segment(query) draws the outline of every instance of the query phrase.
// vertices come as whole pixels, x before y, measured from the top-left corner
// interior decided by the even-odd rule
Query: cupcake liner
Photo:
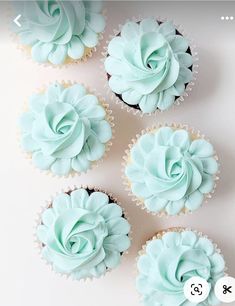
[[[204,134],[201,134],[199,130],[192,128],[185,124],[179,124],[175,123],[169,124],[165,123],[165,124],[154,125],[154,126],[144,129],[138,134],[133,138],[132,138],[127,150],[125,150],[125,154],[123,157],[124,162],[122,162],[122,178],[125,189],[133,202],[143,210],[145,210],[149,213],[156,216],[161,217],[166,217],[179,216],[187,214],[191,214],[194,212],[188,210],[185,208],[176,215],[168,215],[165,211],[159,212],[152,212],[148,210],[143,201],[132,193],[131,184],[129,180],[125,174],[125,169],[127,165],[130,161],[130,152],[132,148],[136,143],[141,136],[147,133],[153,132],[163,127],[170,127],[175,130],[179,129],[183,129],[189,132],[192,140],[199,139],[203,139],[211,143],[208,138],[206,138]],[[204,195],[204,199],[202,205],[209,202],[207,201],[211,198],[215,191],[217,186],[217,182],[219,179],[220,170],[219,169],[213,177],[215,183],[212,191]],[[219,159],[215,151],[214,157],[218,163],[219,168],[220,166],[218,161]]]
[[[112,137],[105,145],[105,150],[104,154],[101,159],[92,162],[90,168],[83,172],[77,172],[73,170],[69,173],[66,175],[57,175],[51,172],[51,170],[42,170],[36,167],[35,166],[32,161],[32,154],[29,152],[24,151],[22,147],[21,146],[20,141],[21,133],[19,128],[18,130],[17,137],[18,139],[19,147],[22,153],[26,159],[28,159],[34,168],[41,173],[43,173],[52,177],[63,178],[70,178],[84,174],[85,174],[91,170],[96,168],[99,164],[100,163],[102,163],[107,156],[108,151],[109,152],[113,142],[114,138],[115,131],[114,129],[115,125],[114,122],[114,118],[112,114],[113,113],[109,105],[101,95],[101,94],[96,91],[96,89],[91,89],[83,83],[79,83],[81,85],[85,87],[87,91],[88,94],[92,94],[96,96],[98,100],[100,105],[105,109],[106,115],[105,119],[108,121],[111,127],[112,131]],[[57,82],[65,87],[69,87],[73,85],[78,83],[78,82],[69,80],[67,81],[63,80],[61,81],[57,81],[51,82],[46,85],[45,84],[43,85],[39,88],[34,91],[34,93],[39,94],[45,91],[49,85],[53,84],[53,83]],[[19,112],[19,116],[21,115],[28,110],[28,103],[24,103],[24,104],[20,113]]]
[[[190,231],[194,232],[197,236],[201,237],[206,238],[213,244],[215,251],[219,254],[224,258],[223,254],[222,254],[221,250],[216,243],[215,243],[206,235],[201,232],[198,231],[190,228],[191,227],[173,227],[165,230],[161,230],[157,232],[154,236],[147,240],[145,244],[143,245],[136,258],[136,262],[138,261],[140,257],[146,253],[146,248],[148,243],[152,241],[152,240],[161,239],[163,235],[169,232],[178,232],[180,233],[186,231]],[[228,270],[226,266],[225,267],[224,271],[226,272]]]
[[[99,33],[98,36],[98,42],[96,46],[92,48],[85,47],[85,51],[83,57],[79,59],[73,59],[68,56],[66,58],[64,63],[58,65],[48,62],[41,63],[33,60],[31,54],[31,46],[22,44],[19,37],[17,33],[13,32],[13,30],[9,28],[9,34],[8,34],[18,50],[23,54],[25,59],[37,64],[40,66],[47,67],[57,68],[61,69],[66,67],[67,68],[74,64],[84,63],[88,61],[93,55],[93,53],[97,52],[98,47],[99,48],[104,37],[104,32]],[[14,15],[13,11],[14,11],[12,7],[11,8],[9,4],[8,8],[8,12],[9,16]],[[105,20],[107,24],[107,11],[105,8],[102,12],[102,14],[105,19]]]
[[[70,279],[74,281],[78,281],[70,275],[71,274],[62,273],[57,271],[53,269],[53,264],[47,261],[42,255],[43,243],[38,239],[37,234],[37,229],[39,225],[43,224],[42,221],[41,217],[44,211],[51,207],[52,205],[53,199],[58,195],[62,193],[68,193],[76,190],[80,188],[91,190],[94,190],[94,192],[102,192],[106,194],[109,198],[111,200],[122,208],[123,218],[125,218],[131,225],[129,215],[121,204],[113,194],[108,192],[104,189],[95,187],[90,185],[82,185],[78,187],[75,184],[71,187],[64,188],[49,197],[49,199],[45,201],[45,205],[41,206],[39,211],[36,216],[35,220],[34,225],[33,235],[35,248],[41,259],[47,266],[49,266],[50,270],[62,277],[64,277],[67,279],[71,278]],[[107,268],[105,273],[104,274],[97,278],[93,277],[87,277],[80,280],[79,281],[83,281],[85,282],[90,280],[103,278],[106,274],[111,272],[112,271],[119,267],[117,267],[113,269]],[[129,249],[121,253],[121,256],[122,262],[125,258],[129,253]],[[131,244],[132,246],[132,229],[128,234]]]
[[[163,110],[157,109],[151,113],[143,113],[140,109],[136,109],[130,106],[120,99],[110,88],[108,84],[107,76],[107,72],[105,70],[104,66],[104,62],[108,54],[108,46],[110,41],[120,33],[122,29],[124,24],[129,21],[138,22],[147,17],[152,17],[156,20],[162,22],[170,21],[174,25],[176,29],[182,36],[188,40],[191,53],[193,59],[193,63],[192,68],[193,77],[192,81],[188,83],[183,94],[176,99],[170,108],[165,111],[169,110],[173,108],[177,105],[181,104],[189,94],[191,92],[196,81],[199,67],[198,60],[199,60],[198,55],[197,48],[193,40],[185,31],[181,24],[175,24],[175,22],[170,19],[152,16],[145,16],[141,15],[138,17],[133,17],[130,19],[128,19],[121,24],[118,25],[117,29],[113,29],[113,34],[109,35],[109,39],[107,40],[102,53],[101,65],[100,70],[102,74],[101,76],[103,81],[105,85],[106,93],[116,104],[120,105],[121,109],[123,109],[135,115],[139,115],[140,117],[147,116],[156,115],[159,113],[164,112]]]

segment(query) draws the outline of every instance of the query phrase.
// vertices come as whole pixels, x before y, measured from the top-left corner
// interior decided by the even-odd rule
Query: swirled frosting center
[[[113,268],[119,265],[122,253],[128,249],[130,245],[130,240],[128,236],[130,229],[130,225],[123,216],[122,209],[118,204],[111,202],[108,196],[102,192],[88,191],[82,188],[80,188],[68,194],[64,193],[56,196],[52,202],[52,206],[45,210],[42,216],[42,222],[37,229],[37,235],[43,246],[42,253],[46,260],[51,263],[56,271],[71,275],[76,279],[91,277],[98,277],[105,274],[106,270]]]
[[[72,171],[83,172],[87,171],[90,167],[92,162],[99,160],[104,155],[105,149],[105,144],[111,139],[112,135],[111,127],[109,123],[106,119],[106,111],[99,102],[96,96],[88,94],[83,86],[76,84],[67,88],[55,82],[43,93],[31,96],[29,111],[23,114],[20,121],[22,132],[21,144],[26,151],[31,153],[33,162],[37,167],[43,170],[51,170],[54,174],[61,175],[66,175]]]
[[[98,1],[60,1],[48,0],[46,1],[18,1],[14,5],[18,14],[22,14],[20,29],[17,25],[14,30],[18,33],[22,43],[31,47],[32,58],[38,62],[49,62],[56,65],[63,64],[68,57],[75,60],[80,59],[86,54],[86,49],[95,47],[98,43],[99,34],[105,29],[105,20],[101,13],[102,9],[102,2]]]
[[[178,33],[172,23],[168,22],[160,23],[151,18],[147,18],[138,23],[132,22],[127,22],[123,27],[119,36],[114,37],[110,42],[108,46],[108,54],[105,63],[105,68],[109,76],[109,85],[113,92],[121,96],[122,100],[129,105],[139,108],[145,113],[154,112],[157,108],[164,110],[170,107],[178,96],[181,96],[185,89],[186,84],[192,80],[192,74],[191,67],[193,62],[191,52],[186,39]]]
[[[165,212],[171,215],[177,214],[184,209],[192,211],[200,207],[203,201],[204,195],[212,191],[214,186],[214,176],[218,169],[218,165],[214,155],[214,150],[211,144],[203,139],[199,139],[191,140],[191,136],[185,129],[175,129],[168,127],[163,127],[154,131],[141,136],[134,145],[130,152],[130,160],[127,164],[125,172],[130,183],[132,191],[145,205],[147,209],[153,212]]]
[[[215,296],[213,288],[217,280],[224,275],[225,264],[223,258],[217,251],[215,247],[210,240],[191,231],[185,231],[181,232],[169,232],[164,234],[161,238],[155,239],[147,243],[146,250],[146,254],[139,257],[138,264],[139,275],[137,279],[137,289],[142,295],[142,299],[145,306],[173,306],[194,305],[186,300],[184,293],[184,286],[186,281],[194,276],[201,277],[207,281],[211,287],[211,291],[207,300],[203,302],[203,305],[217,305],[219,302]]]

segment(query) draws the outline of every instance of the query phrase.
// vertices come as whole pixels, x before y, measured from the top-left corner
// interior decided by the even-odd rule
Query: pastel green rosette
[[[17,1],[14,4],[17,14],[21,14],[21,27],[15,26],[14,31],[19,34],[21,43],[31,47],[31,54],[33,59],[37,62],[42,63],[49,62],[55,65],[63,64],[67,58],[74,60],[80,60],[86,53],[86,49],[93,48],[98,44],[99,34],[104,31],[105,25],[105,20],[102,14],[102,1],[60,1],[48,0],[46,1]]]
[[[108,115],[96,96],[87,93],[85,87],[79,84],[67,86],[56,83],[49,86],[45,92],[32,95],[30,99],[29,111],[25,112],[20,118],[21,136],[21,144],[24,150],[31,154],[33,163],[37,168],[44,170],[49,170],[56,175],[67,175],[74,172],[85,172],[96,162],[102,158],[105,152],[107,144],[112,136],[111,126],[107,118]]]
[[[208,298],[203,302],[196,304],[202,306],[217,305],[221,302],[215,297],[214,288],[216,281],[225,275],[225,263],[223,258],[219,253],[215,246],[209,239],[190,230],[184,230],[180,232],[167,232],[148,242],[146,246],[146,251],[139,257],[137,265],[139,274],[136,281],[137,291],[141,294],[143,305],[148,306],[191,306],[195,305],[187,300],[184,294],[184,286],[187,280],[193,277],[200,277],[206,280],[210,286],[210,292]]]
[[[114,93],[121,96],[122,100],[131,107],[138,108],[144,113],[150,113],[154,112],[158,109],[165,110],[172,106],[175,100],[184,93],[186,85],[193,80],[192,70],[190,69],[193,64],[193,59],[187,39],[178,33],[172,22],[165,22],[161,23],[151,18],[146,18],[138,23],[131,21],[127,22],[122,28],[120,34],[112,39],[108,46],[107,57],[104,64],[106,72],[109,76],[109,86]]]
[[[213,147],[207,140],[199,138],[192,140],[191,136],[187,130],[179,128],[175,129],[170,127],[161,127],[145,134],[140,137],[132,147],[128,156],[125,171],[129,184],[134,195],[144,204],[148,211],[159,214],[164,213],[171,215],[176,215],[182,211],[193,211],[199,208],[202,204],[205,195],[213,191],[215,183],[215,175],[218,170],[218,165]]]
[[[88,278],[99,277],[105,274],[107,270],[113,269],[119,265],[122,253],[126,251],[130,246],[130,239],[128,235],[130,231],[130,226],[128,222],[124,217],[122,209],[118,204],[113,202],[108,195],[102,192],[87,190],[82,187],[69,193],[62,193],[56,196],[53,200],[50,207],[43,212],[41,224],[37,228],[37,235],[42,245],[42,255],[48,262],[52,264],[54,270],[63,274],[67,274],[78,280]]]

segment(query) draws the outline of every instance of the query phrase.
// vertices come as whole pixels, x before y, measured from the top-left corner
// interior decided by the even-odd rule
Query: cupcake
[[[20,140],[23,150],[27,152],[33,163],[39,169],[48,171],[55,175],[62,176],[66,176],[70,174],[86,172],[95,163],[102,159],[105,153],[109,148],[112,135],[112,117],[107,105],[102,102],[93,94],[89,94],[83,85],[67,83],[61,84],[56,82],[37,94],[31,95],[29,103],[29,109],[20,117],[21,136]]]
[[[105,27],[105,20],[102,14],[102,1],[56,1],[48,0],[46,1],[19,1],[14,4],[16,12],[22,15],[21,20],[21,27],[15,26],[14,31],[18,34],[20,44],[31,53],[33,60],[39,63],[50,63],[54,65],[60,65],[72,62],[76,62],[90,56],[92,52],[98,44],[99,39]]]
[[[146,18],[139,22],[129,21],[122,26],[121,31],[108,43],[106,58],[104,64],[108,79],[109,86],[112,92],[124,103],[132,109],[139,110],[143,113],[152,113],[158,110],[162,111],[168,109],[175,103],[184,100],[182,96],[185,92],[192,85],[193,75],[193,52],[188,41],[175,27],[171,22],[161,22],[151,18]]]
[[[143,131],[141,136],[137,135],[125,157],[125,182],[128,188],[134,196],[133,200],[150,212],[161,215],[176,215],[182,212],[190,212],[199,208],[202,204],[204,198],[209,197],[213,191],[215,186],[216,174],[218,170],[217,158],[212,145],[197,133],[192,130],[188,130],[186,126],[171,125],[173,126],[154,127],[146,131]]]
[[[130,247],[130,237],[129,239],[130,226],[125,217],[123,210],[111,196],[104,192],[95,189],[83,188],[79,188],[68,192],[59,194],[50,202],[48,207],[42,214],[40,223],[37,227],[37,236],[40,242],[39,245],[44,259],[51,264],[55,271],[66,275],[78,280],[90,278],[97,278],[103,275],[108,271],[116,267],[120,264],[121,257],[126,250]]]
[[[225,264],[224,260],[216,246],[205,236],[200,233],[190,230],[179,228],[176,228],[161,232],[155,237],[149,241],[140,253],[137,265],[138,267],[138,275],[136,283],[137,289],[142,298],[143,305],[148,306],[186,306],[195,305],[187,300],[184,294],[184,286],[187,280],[193,277],[200,277],[206,280],[211,287],[209,295],[205,301],[199,304],[205,306],[212,305],[216,305],[220,304],[214,293],[214,287],[217,280],[225,275]]]

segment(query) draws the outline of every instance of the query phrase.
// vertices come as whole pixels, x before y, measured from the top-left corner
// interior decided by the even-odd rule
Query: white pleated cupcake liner
[[[129,145],[127,150],[125,150],[125,154],[123,157],[124,162],[122,164],[122,178],[125,189],[133,202],[142,209],[153,215],[160,217],[169,217],[180,216],[193,213],[193,211],[190,211],[185,208],[182,209],[178,214],[174,215],[170,215],[164,210],[161,212],[152,212],[148,210],[144,203],[144,199],[142,199],[134,195],[131,189],[131,182],[125,174],[125,169],[127,165],[131,163],[130,151],[137,142],[139,138],[145,134],[154,132],[162,127],[170,127],[175,130],[182,129],[186,130],[190,135],[192,140],[200,139],[204,139],[210,143],[209,139],[205,137],[205,135],[200,133],[200,131],[190,127],[185,124],[179,124],[175,123],[169,124],[165,123],[165,124],[154,125],[154,126],[144,129],[132,139]],[[213,190],[209,193],[203,194],[204,198],[202,205],[208,203],[208,201],[212,196],[215,192],[217,186],[217,182],[219,179],[220,170],[218,170],[216,174],[212,176],[214,181],[214,185]],[[214,157],[217,162],[220,168],[219,159],[215,151],[213,158]]]
[[[42,213],[52,206],[53,201],[56,196],[62,193],[67,193],[72,192],[80,188],[86,189],[87,190],[91,190],[95,192],[103,192],[109,197],[110,201],[112,201],[121,207],[124,219],[131,225],[129,216],[128,214],[116,197],[114,197],[112,193],[108,192],[104,188],[99,188],[89,185],[82,185],[78,187],[75,184],[71,187],[64,188],[49,197],[49,199],[45,201],[45,205],[42,205],[35,219],[35,224],[33,233],[35,248],[39,255],[41,259],[50,269],[52,271],[58,275],[67,279],[70,279],[74,281],[83,281],[83,282],[101,279],[101,278],[105,277],[107,273],[109,273],[114,270],[121,266],[122,262],[129,253],[129,249],[121,253],[121,263],[115,269],[107,268],[104,274],[99,277],[89,277],[83,278],[79,280],[73,278],[71,274],[63,273],[54,270],[52,262],[48,262],[42,255],[42,251],[44,247],[43,243],[38,239],[37,234],[37,230],[38,226],[43,224],[42,219]],[[131,244],[130,249],[132,245],[132,229],[128,234]]]
[[[85,51],[83,56],[79,59],[73,59],[68,56],[66,58],[64,63],[57,65],[54,64],[48,61],[46,62],[41,63],[36,61],[32,59],[31,52],[32,46],[22,44],[19,37],[17,33],[13,32],[9,27],[9,35],[16,46],[17,49],[23,54],[24,58],[25,59],[37,64],[40,66],[46,67],[59,68],[59,69],[63,68],[67,68],[74,64],[86,63],[93,55],[95,53],[96,53],[98,48],[99,48],[104,37],[104,32],[99,33],[98,36],[98,42],[96,46],[91,48],[87,47],[85,47]],[[106,25],[107,23],[107,12],[105,8],[102,12],[102,14],[105,19]],[[12,13],[13,9],[9,7],[8,8],[9,12],[8,13],[9,17],[11,12]]]
[[[198,61],[199,59],[196,45],[193,40],[185,31],[181,24],[176,25],[172,20],[164,18],[158,17],[153,17],[159,22],[163,22],[170,21],[181,35],[188,40],[189,45],[192,57],[193,57],[193,62],[192,69],[193,77],[192,81],[188,83],[183,94],[177,98],[169,109],[165,110],[156,109],[153,113],[144,113],[139,109],[135,109],[134,107],[130,106],[120,99],[110,88],[108,82],[107,73],[104,67],[104,62],[108,55],[108,46],[111,40],[117,36],[121,32],[124,25],[128,22],[132,21],[137,23],[145,18],[152,17],[154,16],[145,16],[141,15],[138,17],[132,17],[131,19],[127,19],[123,24],[119,24],[117,29],[114,29],[112,34],[109,36],[109,40],[106,41],[106,45],[104,46],[104,50],[102,53],[101,65],[100,70],[102,74],[101,76],[103,81],[105,85],[106,93],[111,99],[115,103],[119,105],[123,109],[135,115],[139,115],[140,117],[147,116],[156,115],[162,112],[168,111],[176,106],[181,104],[189,95],[189,92],[191,92],[195,84],[197,77],[199,66]]]
[[[45,92],[48,87],[56,82],[65,87],[69,87],[75,84],[79,84],[83,86],[87,90],[87,94],[95,95],[98,99],[100,105],[104,108],[106,113],[105,120],[109,122],[112,130],[112,137],[105,145],[105,152],[103,156],[99,160],[92,162],[90,168],[83,172],[77,172],[73,170],[66,175],[58,175],[54,174],[51,170],[43,170],[38,168],[33,164],[32,159],[32,153],[24,151],[20,144],[21,140],[21,133],[18,129],[18,141],[20,149],[25,158],[29,160],[31,164],[35,169],[41,173],[48,175],[54,178],[71,178],[85,174],[93,169],[95,169],[99,164],[103,162],[111,148],[114,139],[115,129],[114,118],[112,114],[112,109],[111,111],[110,106],[105,100],[100,93],[98,93],[95,89],[91,89],[87,86],[85,84],[74,81],[69,80],[65,81],[64,80],[60,81],[56,81],[48,83],[48,84],[41,87],[35,90],[35,93],[38,94]],[[19,116],[28,111],[28,103],[25,103]]]
[[[148,240],[146,242],[142,247],[140,251],[139,250],[138,255],[136,258],[136,263],[137,263],[140,257],[146,254],[146,248],[149,243],[154,240],[158,239],[162,239],[163,235],[170,232],[177,232],[181,233],[185,231],[191,231],[195,233],[198,237],[207,239],[213,244],[215,252],[221,255],[224,260],[225,261],[224,257],[221,251],[221,250],[215,242],[211,240],[208,236],[199,231],[193,229],[189,227],[173,227],[163,230],[157,231],[157,233],[152,237]],[[224,270],[226,276],[227,274],[226,272],[228,269],[225,264],[225,268]],[[135,266],[135,271],[137,270]]]

